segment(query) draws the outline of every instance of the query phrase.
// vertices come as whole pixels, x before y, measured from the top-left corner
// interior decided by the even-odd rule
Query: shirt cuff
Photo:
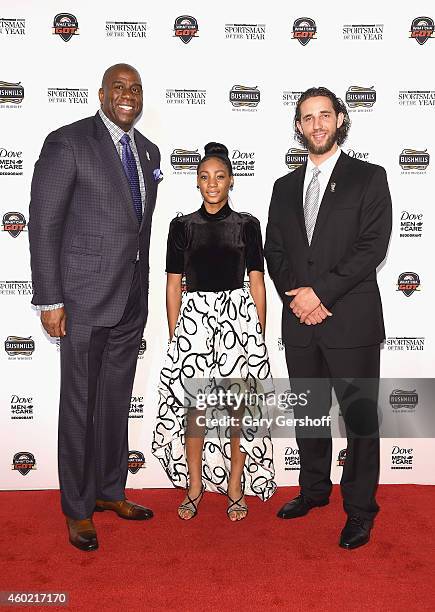
[[[42,311],[49,311],[64,307],[64,303],[56,303],[58,304],[46,305],[36,305],[36,309]]]

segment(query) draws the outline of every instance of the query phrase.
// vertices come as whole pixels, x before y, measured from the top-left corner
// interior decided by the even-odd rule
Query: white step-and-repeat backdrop
[[[46,135],[56,128],[97,112],[97,92],[105,67],[121,61],[134,65],[142,75],[146,106],[137,127],[161,147],[163,176],[154,218],[151,251],[150,314],[139,357],[130,415],[130,487],[163,487],[171,485],[149,450],[157,404],[157,383],[167,344],[164,259],[168,224],[177,213],[191,212],[200,206],[194,162],[210,139],[226,143],[235,169],[234,208],[257,215],[264,233],[273,181],[303,162],[304,153],[293,139],[292,120],[298,94],[312,85],[326,85],[346,101],[353,124],[343,150],[353,157],[383,165],[387,170],[394,206],[394,226],[388,257],[379,273],[388,336],[382,351],[382,376],[394,378],[427,378],[433,376],[435,362],[433,245],[435,241],[434,184],[435,60],[434,7],[432,2],[348,2],[267,3],[254,1],[207,3],[194,1],[153,4],[135,0],[125,4],[111,0],[101,3],[77,0],[70,3],[2,0],[0,10],[0,187],[0,310],[0,432],[0,489],[57,488],[57,424],[59,373],[59,347],[44,334],[36,311],[30,307],[31,291],[27,229],[29,194],[33,168]],[[432,438],[383,438],[381,483],[435,483],[435,456]],[[267,277],[268,303],[267,341],[275,377],[287,376],[280,334],[280,303]],[[275,459],[278,485],[296,484],[298,474],[297,448],[294,439],[275,439]],[[401,410],[417,414],[422,405],[418,387],[398,389],[409,396]],[[334,439],[333,480],[339,482],[346,440]],[[251,103],[243,106],[231,92],[245,90]]]

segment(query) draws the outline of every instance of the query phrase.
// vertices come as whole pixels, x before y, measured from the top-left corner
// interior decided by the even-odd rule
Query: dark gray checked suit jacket
[[[153,170],[160,168],[160,154],[157,146],[135,130],[135,140],[143,172],[146,188],[146,200],[142,224],[139,226],[134,210],[129,184],[120,159],[109,133],[97,113],[94,117],[89,117],[54,131],[46,139],[36,165],[32,181],[29,226],[32,277],[34,288],[32,303],[36,305],[64,303],[67,313],[81,323],[96,326],[114,326],[121,318],[128,298],[138,250],[140,254],[141,282],[146,312],[148,300],[149,252],[151,225],[157,192],[157,183],[153,177]]]

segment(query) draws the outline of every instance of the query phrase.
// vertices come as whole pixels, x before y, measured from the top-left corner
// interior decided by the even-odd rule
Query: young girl
[[[170,342],[165,365],[161,372],[159,389],[160,401],[153,442],[153,451],[175,486],[187,488],[187,495],[177,511],[181,519],[188,520],[196,516],[199,503],[205,490],[223,493],[228,497],[227,514],[232,521],[245,519],[248,509],[243,494],[257,495],[265,501],[276,491],[270,433],[266,427],[253,425],[246,428],[241,424],[246,416],[265,417],[265,407],[257,403],[254,410],[244,402],[240,407],[220,401],[212,410],[200,411],[198,394],[223,398],[225,392],[252,393],[272,389],[269,360],[263,336],[265,327],[266,307],[262,241],[259,221],[254,216],[235,212],[228,204],[229,190],[233,188],[234,178],[227,148],[219,143],[209,143],[197,170],[197,186],[203,198],[202,206],[196,212],[173,219],[169,229],[166,266],[167,278],[167,308]],[[245,270],[249,276],[250,291],[244,287]],[[186,277],[186,292],[182,291],[182,275]]]

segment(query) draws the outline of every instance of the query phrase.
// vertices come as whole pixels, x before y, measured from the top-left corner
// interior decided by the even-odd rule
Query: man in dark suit
[[[125,499],[125,487],[128,465],[128,416],[138,352],[148,312],[149,247],[152,218],[160,175],[160,155],[158,147],[132,127],[142,110],[143,100],[141,80],[137,70],[126,64],[118,64],[106,69],[99,92],[101,108],[95,115],[54,131],[46,139],[35,167],[31,192],[29,235],[34,293],[32,303],[40,309],[42,325],[50,336],[61,338],[61,382],[58,453],[62,508],[66,517],[70,542],[80,550],[95,550],[98,543],[92,516],[94,511],[113,510],[120,518],[142,520],[152,518],[152,511]]]
[[[381,302],[375,271],[386,255],[391,231],[391,201],[385,170],[381,167],[349,157],[338,148],[346,138],[350,123],[345,105],[328,89],[321,87],[308,89],[298,100],[294,121],[296,137],[309,151],[308,161],[298,169],[276,181],[273,191],[266,234],[265,254],[270,275],[283,302],[282,333],[288,370],[295,391],[306,389],[308,380],[311,392],[308,410],[295,409],[295,416],[320,418],[328,414],[331,406],[331,387],[335,391],[345,423],[348,445],[341,483],[344,507],[348,517],[340,539],[340,547],[355,548],[368,542],[374,517],[379,509],[375,499],[379,470],[379,438],[377,408],[380,344],[385,338]],[[332,486],[330,475],[332,445],[330,428],[296,427],[296,434],[300,457],[300,495],[280,509],[278,517],[288,519],[303,516],[313,508],[327,505]]]

